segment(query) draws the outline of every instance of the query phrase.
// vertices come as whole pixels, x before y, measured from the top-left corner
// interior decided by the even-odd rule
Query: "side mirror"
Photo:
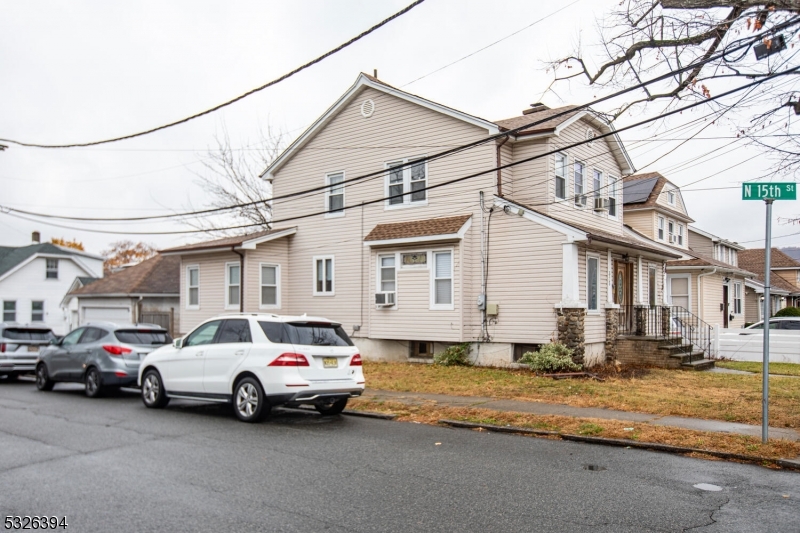
[[[183,345],[183,338],[176,338],[173,342],[173,346],[177,349],[181,349]]]
[[[50,345],[60,345],[62,338],[51,338],[49,342]]]

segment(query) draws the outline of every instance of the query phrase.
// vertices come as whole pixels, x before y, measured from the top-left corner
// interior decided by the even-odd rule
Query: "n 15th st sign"
[[[769,183],[760,182],[756,183],[742,183],[742,200],[762,200],[766,199],[783,200],[797,200],[797,184],[792,182],[786,183]]]

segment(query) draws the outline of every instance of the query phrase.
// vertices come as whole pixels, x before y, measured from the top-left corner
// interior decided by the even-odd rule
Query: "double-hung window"
[[[585,166],[583,162],[576,161],[574,164],[574,199],[576,206],[581,207],[586,205],[586,197],[584,193]]]
[[[663,217],[658,217],[658,231],[657,235],[659,240],[664,240],[664,227],[665,221]]]
[[[46,259],[46,279],[58,279],[58,259]]]
[[[617,217],[617,179],[613,177],[608,177],[608,198],[609,202],[608,207],[608,212],[609,216],[613,217]]]
[[[326,180],[326,184],[328,187],[326,190],[326,216],[343,216],[345,212],[344,209],[345,188],[343,183],[344,181],[344,172],[327,173]]]
[[[395,255],[387,255],[385,256],[379,256],[379,267],[380,271],[379,284],[379,292],[396,292],[396,260]]]
[[[678,224],[678,236],[677,234],[678,241],[678,245],[683,245],[684,239],[684,227],[682,224]]]
[[[739,315],[737,314],[742,314],[742,282],[734,282],[733,287],[733,313]]]
[[[186,276],[187,284],[186,282],[187,290],[187,308],[199,309],[199,266],[191,266],[187,268]]]
[[[16,301],[3,301],[3,322],[16,322]]]
[[[668,191],[667,194],[668,199],[668,203],[671,205],[675,205],[675,193],[672,191]]]
[[[425,161],[415,161],[411,158],[387,163],[388,173],[386,180],[386,206],[423,205],[427,202],[427,165]]]
[[[333,256],[327,256],[323,257],[314,257],[314,295],[318,295],[325,296],[334,295],[334,260]]]
[[[670,220],[669,222],[668,220],[668,230],[669,242],[671,243],[675,240],[674,237],[674,222]]]
[[[432,252],[433,258],[432,304],[431,309],[453,309],[453,255],[452,251]]]
[[[44,313],[44,301],[31,301],[31,322],[43,322],[45,314]]]
[[[279,266],[262,264],[260,268],[260,289],[261,287],[260,304],[260,308],[275,308],[280,307],[279,298]]]
[[[587,256],[587,307],[589,311],[595,311],[599,310],[599,257],[595,256]]]
[[[560,153],[555,153],[555,197],[558,199],[566,199],[567,195],[567,155]]]
[[[600,171],[595,169],[593,172],[593,187],[594,197],[598,199],[601,195],[602,187],[602,183],[603,173]]]
[[[226,263],[226,308],[234,308],[238,309],[240,305],[241,273],[241,265],[238,263]]]

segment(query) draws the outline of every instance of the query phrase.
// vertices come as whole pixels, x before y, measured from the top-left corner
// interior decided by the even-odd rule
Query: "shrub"
[[[553,342],[543,346],[539,351],[533,352],[526,352],[520,360],[520,362],[529,366],[532,371],[539,372],[551,372],[574,371],[581,370],[582,366],[573,362],[572,357],[573,351],[560,342]]]
[[[796,307],[786,307],[777,312],[772,316],[779,317],[796,317],[800,316],[800,308]]]
[[[460,344],[454,345],[448,347],[444,351],[434,355],[434,364],[445,366],[470,366],[473,364],[469,359],[470,347],[470,343],[464,343]]]

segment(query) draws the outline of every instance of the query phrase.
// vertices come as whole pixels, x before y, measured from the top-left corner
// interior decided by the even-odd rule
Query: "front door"
[[[622,312],[620,318],[620,329],[623,331],[631,331],[633,323],[632,299],[633,287],[632,264],[622,261],[614,261],[614,277],[612,285],[614,303],[620,305]]]
[[[728,285],[723,285],[723,301],[722,305],[723,315],[723,327],[728,329],[729,325],[729,289]]]

